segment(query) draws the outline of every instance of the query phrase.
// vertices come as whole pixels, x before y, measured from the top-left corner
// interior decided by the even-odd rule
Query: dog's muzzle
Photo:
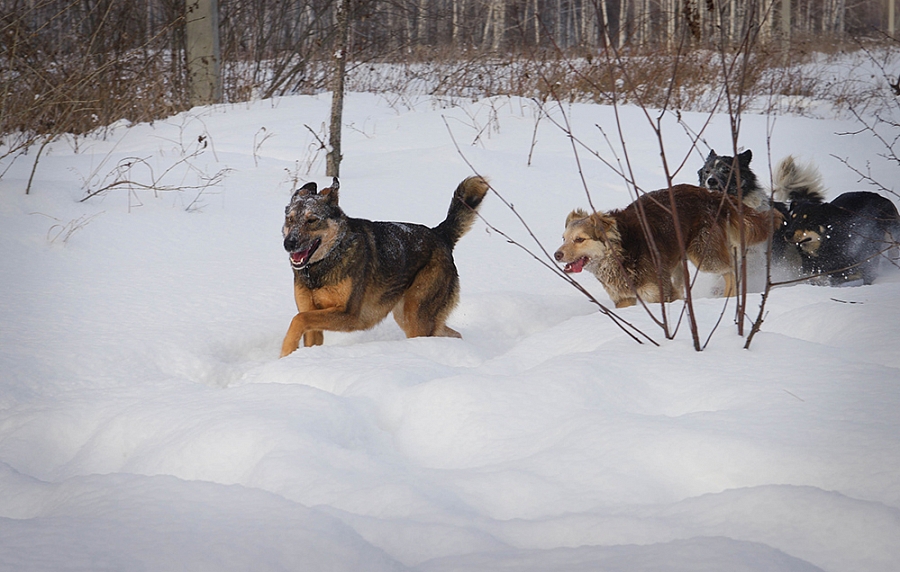
[[[303,268],[308,265],[311,258],[321,243],[321,239],[317,238],[302,248],[297,248],[295,241],[285,240],[285,249],[289,252],[291,264],[293,268],[298,270]]]
[[[571,262],[566,263],[563,271],[566,273],[580,273],[584,268],[586,264],[590,263],[590,258],[586,256],[577,259]],[[557,261],[562,262],[564,257],[564,252],[558,251],[553,255]]]

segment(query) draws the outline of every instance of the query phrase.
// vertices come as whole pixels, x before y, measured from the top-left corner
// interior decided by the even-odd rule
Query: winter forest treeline
[[[807,42],[828,50],[850,38],[885,38],[894,18],[885,0],[350,0],[349,9],[348,59],[351,73],[373,62],[422,65],[449,64],[445,82],[431,85],[433,90],[449,89],[448,84],[473,86],[485,95],[517,91],[532,97],[541,87],[525,80],[527,71],[501,85],[473,63],[488,59],[520,62],[520,71],[532,63],[578,57],[591,58],[605,48],[631,55],[700,52],[696,48],[728,49],[750,37],[761,47]],[[84,132],[123,118],[142,122],[169,115],[190,106],[185,61],[185,0],[0,0],[0,101],[0,134],[21,133]],[[217,0],[224,101],[310,92],[327,88],[338,0]],[[599,84],[579,88],[584,92],[603,91]]]

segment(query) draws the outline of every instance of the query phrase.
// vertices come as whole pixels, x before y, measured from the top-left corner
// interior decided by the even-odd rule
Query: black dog
[[[829,284],[834,285],[860,279],[867,285],[872,283],[877,275],[880,260],[886,251],[897,245],[900,240],[900,213],[891,201],[873,192],[860,191],[844,193],[829,203],[810,201],[796,201],[791,204],[788,217],[782,233],[786,241],[797,246],[801,257],[803,273],[814,275],[826,275]]]

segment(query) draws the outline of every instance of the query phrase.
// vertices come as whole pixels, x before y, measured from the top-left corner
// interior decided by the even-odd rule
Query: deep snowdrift
[[[579,293],[480,221],[455,251],[462,282],[461,303],[448,322],[464,339],[406,339],[391,320],[366,333],[326,334],[326,345],[277,358],[293,309],[290,268],[279,237],[284,206],[298,180],[328,183],[314,136],[328,113],[328,97],[293,98],[201,109],[150,125],[116,126],[103,136],[55,143],[40,162],[31,196],[23,195],[32,157],[20,158],[0,180],[0,566],[12,570],[270,570],[575,571],[580,570],[889,571],[900,561],[900,272],[888,269],[871,287],[835,288],[795,285],[773,291],[763,331],[747,352],[732,323],[733,301],[704,353],[693,352],[686,325],[668,342],[639,307],[618,312],[661,344],[636,344]],[[470,171],[449,137],[448,125],[467,158],[515,208],[548,250],[556,249],[567,211],[588,206],[571,143],[544,117],[529,166],[536,112],[531,101],[499,98],[443,108],[435,103],[351,93],[347,101],[341,203],[350,216],[435,224],[443,218],[453,189]],[[866,165],[884,182],[896,178],[876,160],[880,148],[870,137],[838,135],[855,129],[854,122],[744,116],[740,143],[754,151],[756,173],[768,181],[767,133],[771,132],[772,164],[789,152],[818,164],[832,195],[861,185],[833,155]],[[638,182],[648,190],[664,186],[658,146],[640,109],[623,108],[628,149]],[[620,207],[631,201],[624,186],[600,161],[579,150],[580,163],[597,209]],[[565,109],[581,140],[613,161],[599,128],[615,133],[611,108],[579,104]],[[706,147],[689,154],[686,131],[669,117],[664,130],[669,164],[685,164],[674,180],[693,182]],[[704,341],[724,311],[714,281],[701,279],[695,304]],[[496,195],[488,195],[482,213],[488,222],[531,248],[530,237]],[[131,162],[123,174],[158,191],[118,188],[82,203],[77,200],[108,183],[114,167]],[[730,151],[727,117],[715,117],[703,138],[720,153]],[[608,300],[597,280],[585,273],[578,280],[602,301]],[[700,129],[705,116],[684,115],[691,129]],[[203,179],[222,172],[225,181],[206,188]]]

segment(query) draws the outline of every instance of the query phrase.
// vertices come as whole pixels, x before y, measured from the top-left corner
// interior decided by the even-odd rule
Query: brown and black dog
[[[873,192],[857,191],[841,194],[830,202],[798,201],[791,203],[787,219],[781,234],[787,242],[797,247],[802,261],[801,269],[803,274],[814,276],[822,283],[837,285],[861,279],[865,285],[872,284],[878,274],[881,257],[895,264],[893,251],[900,242],[900,214],[892,201]]]
[[[567,218],[563,244],[555,253],[556,260],[565,263],[565,272],[574,273],[587,269],[598,278],[617,308],[634,305],[639,298],[645,302],[668,302],[682,298],[685,278],[682,271],[681,252],[670,207],[670,190],[674,197],[680,231],[687,257],[699,270],[722,275],[725,280],[725,296],[735,296],[734,254],[740,247],[740,224],[743,217],[745,242],[747,246],[765,241],[774,228],[781,225],[781,215],[776,211],[761,212],[744,206],[741,218],[736,200],[724,194],[690,185],[678,185],[671,188],[647,193],[624,209],[590,214],[580,209],[572,212]]]
[[[489,187],[482,177],[471,177],[462,181],[455,191],[445,220],[433,228],[417,224],[373,221],[347,217],[338,205],[339,180],[333,179],[332,186],[319,192],[314,182],[308,183],[295,192],[286,210],[283,232],[285,250],[289,253],[294,275],[294,293],[298,312],[292,321],[283,342],[281,356],[286,356],[298,348],[301,336],[306,347],[323,344],[323,331],[352,331],[368,329],[379,323],[391,312],[408,337],[427,336],[460,337],[459,333],[446,326],[446,319],[458,302],[459,280],[452,254],[455,244],[468,230]]]

